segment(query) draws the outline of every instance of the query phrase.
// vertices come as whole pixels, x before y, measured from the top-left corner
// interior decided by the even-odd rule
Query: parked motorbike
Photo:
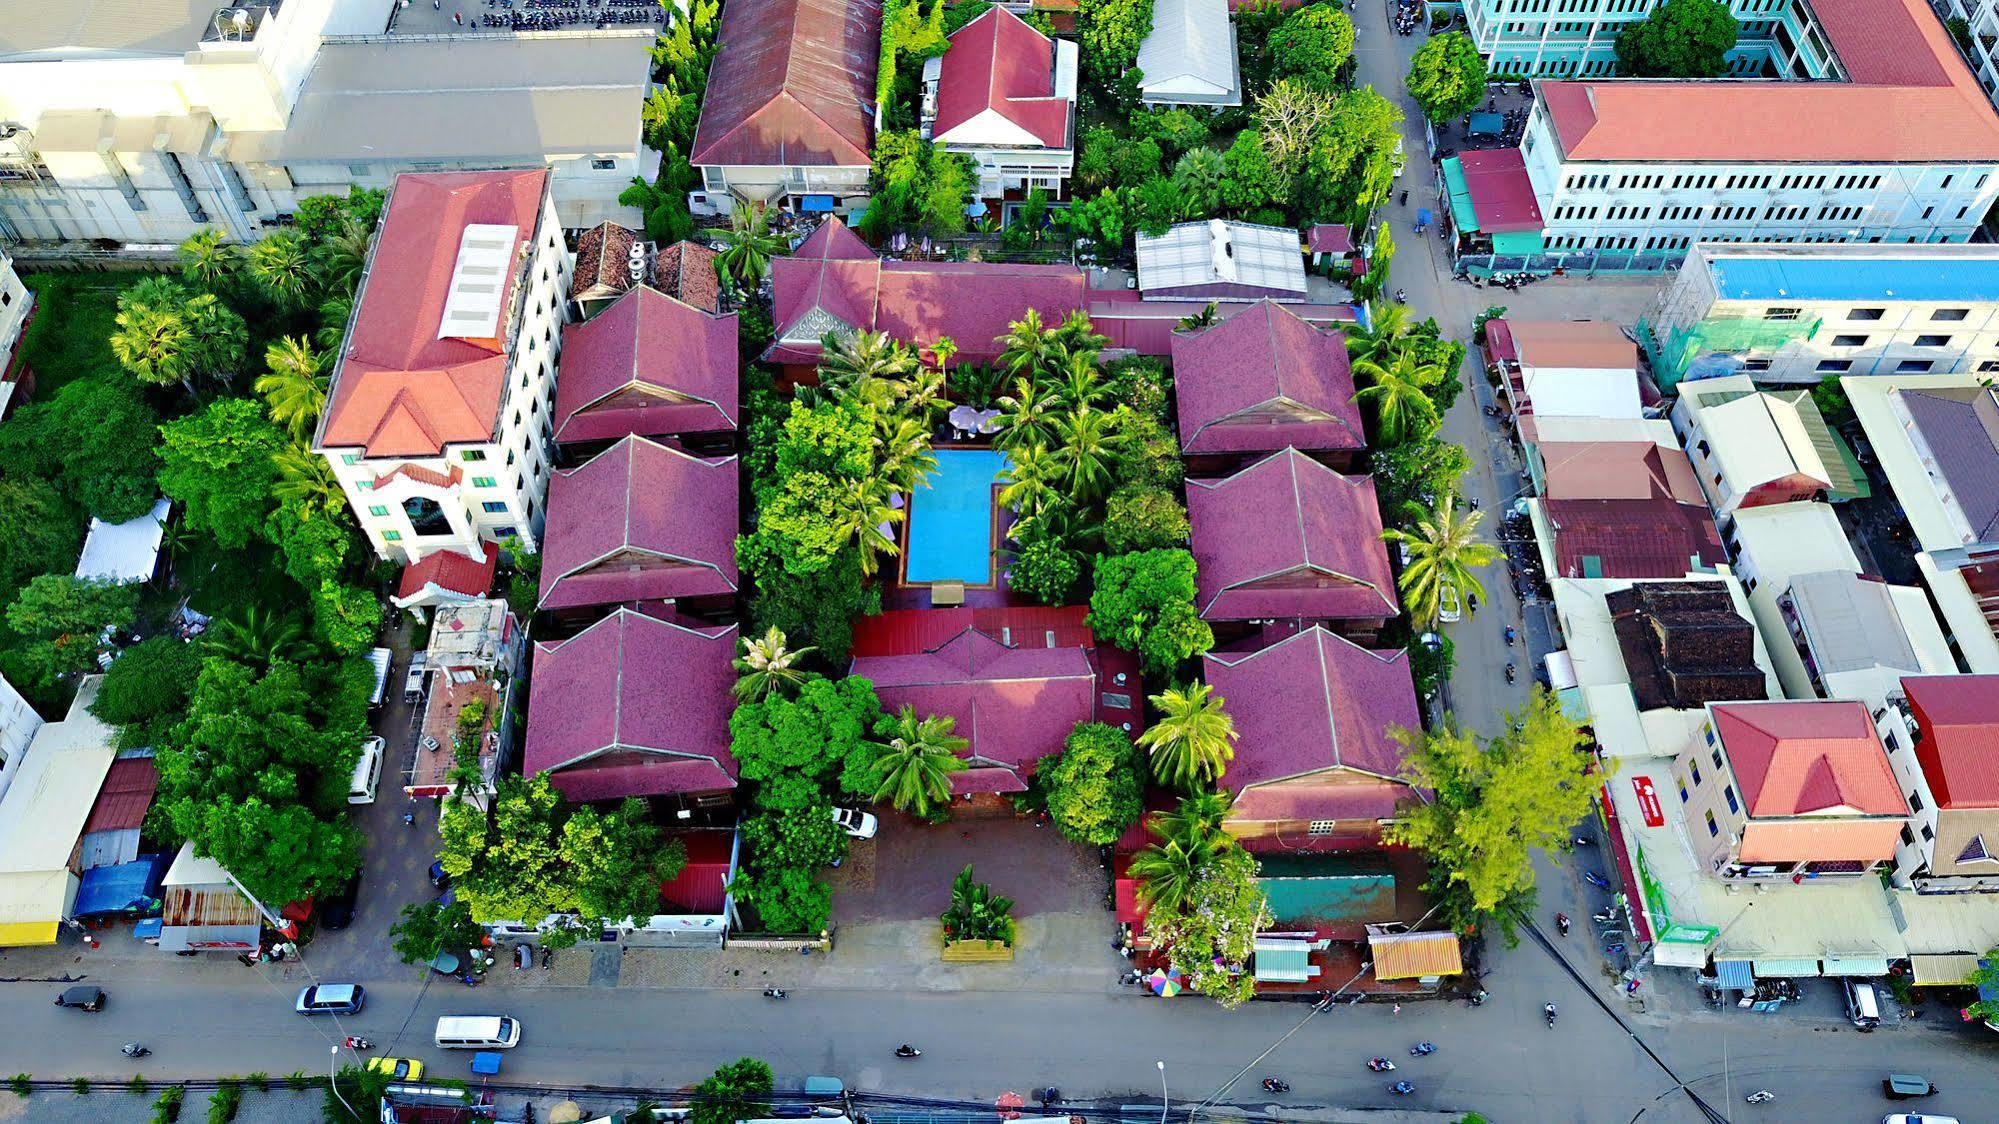
[[[1413,1083],[1406,1080],[1402,1080],[1388,1086],[1389,1091],[1397,1095],[1409,1095],[1416,1091]]]
[[[1595,846],[1596,840],[1587,836],[1577,835],[1572,837],[1571,843],[1575,846]]]
[[[124,1056],[132,1058],[142,1058],[148,1056],[151,1052],[149,1048],[139,1043],[129,1043],[121,1046],[121,1052]]]
[[[1614,923],[1617,919],[1615,912],[1611,910],[1604,911],[1592,914],[1592,919],[1598,923],[1607,924]]]
[[[1753,1104],[1769,1103],[1775,1099],[1774,1095],[1766,1090],[1759,1090],[1745,1096],[1746,1103]]]
[[[918,1049],[908,1044],[903,1044],[894,1051],[895,1055],[900,1058],[915,1058],[920,1057],[922,1052]]]
[[[787,998],[787,994],[783,989],[775,988],[765,988],[762,993],[766,998],[781,1000]]]
[[[1607,879],[1601,874],[1594,871],[1583,871],[1583,878],[1592,885],[1608,891],[1611,887]]]
[[[371,1039],[358,1036],[347,1036],[344,1040],[344,1045],[347,1049],[355,1051],[363,1051],[371,1049],[374,1045]]]
[[[1393,1071],[1397,1068],[1392,1061],[1383,1057],[1377,1057],[1369,1060],[1367,1064],[1369,1070],[1375,1072],[1386,1072]]]
[[[1416,1044],[1410,1048],[1410,1055],[1419,1057],[1427,1056],[1436,1052],[1437,1048],[1433,1043],[1425,1041]]]
[[[1290,1089],[1288,1083],[1274,1077],[1264,1077],[1262,1081],[1262,1087],[1268,1092],[1274,1094],[1287,1093]]]

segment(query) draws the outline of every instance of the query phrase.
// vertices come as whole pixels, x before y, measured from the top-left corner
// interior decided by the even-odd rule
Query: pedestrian
[[[1399,1015],[1401,1008],[1401,1004],[1397,1003],[1392,1006],[1391,1014]]]

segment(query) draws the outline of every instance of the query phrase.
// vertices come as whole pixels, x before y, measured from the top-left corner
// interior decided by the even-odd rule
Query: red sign
[[[1633,778],[1632,782],[1635,794],[1646,826],[1654,828],[1663,827],[1665,823],[1663,812],[1652,779],[1641,776]]]

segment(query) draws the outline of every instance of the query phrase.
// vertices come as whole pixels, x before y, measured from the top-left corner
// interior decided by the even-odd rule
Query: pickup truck
[[[417,652],[411,658],[407,671],[404,692],[405,703],[415,704],[422,701],[426,687],[427,655],[423,652]]]

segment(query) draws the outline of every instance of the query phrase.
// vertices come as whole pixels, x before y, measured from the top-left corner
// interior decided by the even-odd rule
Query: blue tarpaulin
[[[1750,991],[1755,989],[1754,977],[1751,962],[1741,960],[1716,960],[1715,966],[1718,983],[1721,988],[1736,990]]]
[[[93,868],[82,873],[73,916],[81,917],[121,913],[141,915],[159,912],[158,892],[165,856],[151,855],[132,862]]]
[[[834,210],[835,204],[834,196],[828,195],[805,195],[800,197],[799,202],[800,210],[805,213],[829,213]]]

